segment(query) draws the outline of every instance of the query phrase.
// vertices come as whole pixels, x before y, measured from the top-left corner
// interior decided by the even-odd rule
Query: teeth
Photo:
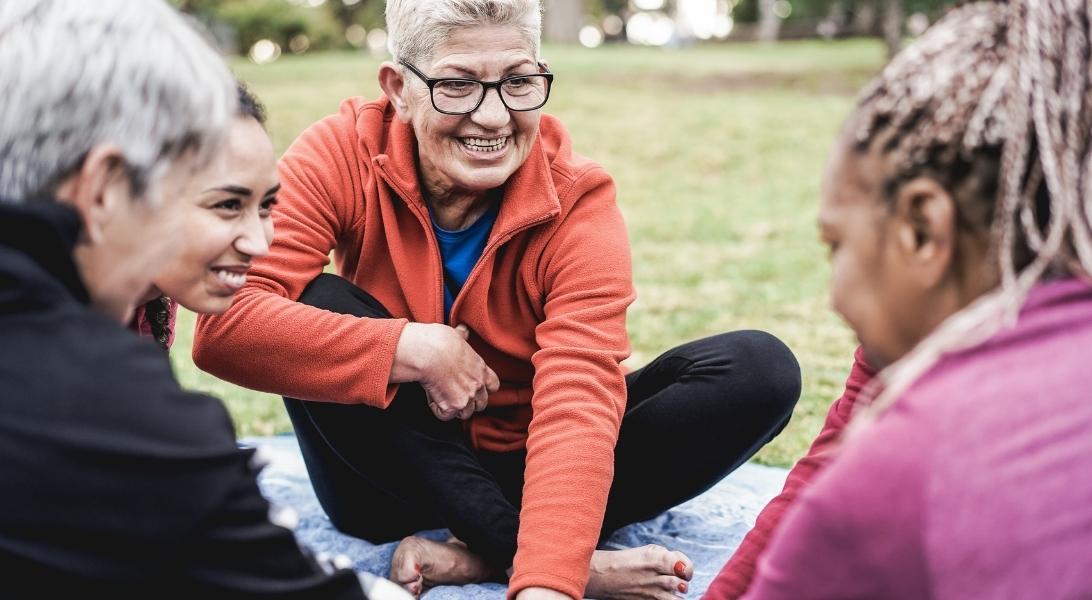
[[[508,139],[507,137],[489,140],[487,139],[469,137],[471,138],[461,138],[460,141],[466,146],[474,150],[490,152],[502,149],[506,146]]]
[[[217,270],[216,273],[219,280],[229,286],[237,288],[242,287],[246,281],[246,277],[245,273],[235,273],[223,270]]]

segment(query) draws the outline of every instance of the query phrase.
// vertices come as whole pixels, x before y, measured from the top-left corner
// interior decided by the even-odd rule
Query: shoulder
[[[389,128],[393,113],[389,108],[389,102],[384,98],[370,101],[362,97],[351,97],[342,101],[337,111],[315,122],[304,130],[285,152],[285,158],[291,160],[316,155],[354,156],[358,154],[375,154],[369,151],[378,140],[382,139]]]
[[[573,151],[570,135],[561,121],[552,115],[543,114],[540,123],[540,139],[563,210],[576,201],[594,201],[614,203],[615,199],[613,179],[602,165]],[[584,198],[593,190],[602,190],[609,193],[591,194],[591,198]]]
[[[222,403],[211,397],[184,391],[174,378],[166,352],[150,339],[140,337],[88,309],[68,313],[56,322],[54,330],[42,334],[56,340],[51,346],[52,361],[27,367],[38,371],[38,378],[51,388],[40,400],[49,420],[68,419],[86,430],[97,430],[112,439],[110,443],[129,444],[139,448],[146,443],[157,447],[204,448],[222,450],[234,447],[234,433],[230,418]]]

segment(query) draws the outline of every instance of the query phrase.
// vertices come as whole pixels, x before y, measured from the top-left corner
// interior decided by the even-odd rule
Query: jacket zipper
[[[380,172],[388,186],[395,190],[404,203],[411,208],[417,216],[419,223],[423,225],[429,239],[435,265],[439,266],[436,281],[437,286],[440,291],[438,309],[436,314],[436,322],[452,326],[452,319],[444,319],[443,292],[444,288],[443,277],[443,260],[436,237],[431,225],[431,215],[422,216],[420,208],[414,202],[407,200],[408,196],[403,189],[386,174],[385,169],[380,168]],[[486,246],[478,260],[465,281],[463,286],[459,293],[453,300],[450,316],[454,316],[460,299],[464,296],[464,292],[480,270],[480,266],[484,258],[495,251],[499,246],[507,242],[520,233],[540,224],[544,223],[557,216],[557,213],[552,212],[525,223],[521,224]]]

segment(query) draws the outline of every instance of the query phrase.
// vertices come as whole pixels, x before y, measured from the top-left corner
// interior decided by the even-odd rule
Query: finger
[[[467,340],[469,336],[469,331],[468,327],[464,324],[460,324],[454,328],[461,335],[464,340]]]
[[[486,388],[490,393],[498,391],[500,387],[500,382],[496,373],[490,368],[487,366],[485,367],[486,373]]]
[[[474,406],[474,412],[482,412],[488,405],[488,393],[486,388],[479,388],[478,393],[475,395],[473,404]]]
[[[445,421],[449,421],[455,416],[456,412],[448,408],[443,407],[439,404],[435,402],[430,402],[429,407],[438,420]]]
[[[458,418],[462,420],[468,420],[476,411],[476,402],[474,397],[470,397],[465,405],[457,413]]]
[[[436,412],[437,418],[441,421],[451,421],[457,416],[457,412],[449,410],[444,410],[442,409]]]

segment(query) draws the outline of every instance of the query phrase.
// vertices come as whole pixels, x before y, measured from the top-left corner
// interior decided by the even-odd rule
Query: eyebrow
[[[252,190],[245,187],[233,185],[227,185],[208,189],[205,192],[221,191],[233,194],[248,196],[252,194]]]
[[[207,192],[220,191],[238,195],[249,196],[253,193],[250,189],[242,186],[232,185],[227,185],[208,189],[204,191]],[[265,192],[263,197],[267,197],[276,194],[282,186],[278,183]]]
[[[466,68],[456,65],[442,65],[439,69],[451,69],[464,74],[470,78],[476,78],[478,74]],[[529,59],[525,59],[506,67],[503,72],[508,73],[517,68],[528,65],[537,66],[537,63]]]

